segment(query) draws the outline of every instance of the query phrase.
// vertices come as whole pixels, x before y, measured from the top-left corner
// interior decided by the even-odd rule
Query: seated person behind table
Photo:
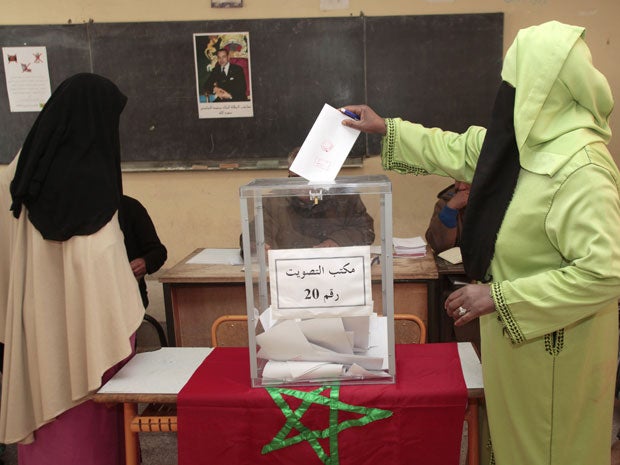
[[[124,237],[125,246],[130,264],[135,277],[138,282],[144,308],[148,306],[147,286],[144,278],[146,274],[152,274],[161,268],[167,258],[167,249],[161,242],[158,236],[154,225],[145,207],[137,200],[124,194],[121,198],[118,218]]]
[[[439,253],[443,251],[460,245],[460,237],[462,229],[464,216],[471,186],[467,183],[455,181],[455,183],[442,191],[437,196],[439,200],[437,201],[425,236],[428,243],[435,252]]]
[[[351,246],[358,245],[371,245],[375,239],[373,218],[367,213],[366,208],[358,194],[352,195],[327,195],[316,202],[308,197],[301,196],[265,198],[263,203],[264,213],[264,231],[266,248],[271,249]],[[296,148],[289,154],[288,161],[290,167],[300,148]],[[297,176],[293,173],[289,172],[289,177]]]
[[[433,214],[426,232],[426,240],[433,250],[438,253],[453,247],[459,246],[462,228],[471,185],[463,182],[455,181],[455,183],[442,191],[436,196],[440,199],[436,202]],[[440,330],[440,342],[448,341],[471,342],[480,349],[479,320],[475,319],[464,326],[454,327],[451,320],[446,322],[443,318]],[[448,295],[461,285],[456,283],[443,291],[441,298],[443,309],[443,303]],[[457,276],[456,282],[466,280],[465,276]]]

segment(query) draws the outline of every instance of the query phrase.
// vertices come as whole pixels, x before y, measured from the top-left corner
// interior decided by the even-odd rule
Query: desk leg
[[[474,398],[468,399],[468,404],[465,415],[468,427],[468,440],[467,465],[479,465],[479,433],[478,410],[478,400]]]
[[[124,412],[124,429],[125,447],[126,465],[139,465],[139,449],[138,434],[131,431],[131,423],[137,414],[137,404],[128,402],[123,404]]]
[[[176,347],[176,341],[174,323],[174,319],[172,299],[172,295],[171,284],[167,283],[163,283],[163,292],[165,311],[166,320],[167,336],[167,340],[169,347]]]
[[[439,290],[440,288],[437,283],[437,280],[429,280],[427,283],[427,306],[428,312],[427,319],[428,323],[427,342],[442,342],[439,337],[440,331],[440,321],[441,315]]]

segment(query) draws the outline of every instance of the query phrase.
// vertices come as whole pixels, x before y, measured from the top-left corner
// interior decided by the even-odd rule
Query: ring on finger
[[[468,313],[468,310],[461,306],[459,306],[456,312],[459,317],[461,317]]]

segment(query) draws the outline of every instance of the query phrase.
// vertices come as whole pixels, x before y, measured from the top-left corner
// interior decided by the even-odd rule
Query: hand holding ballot
[[[360,195],[322,195],[314,197],[297,195],[285,197],[264,198],[263,205],[265,250],[288,248],[307,248],[311,247],[322,248],[372,244],[375,238],[373,218],[369,215]],[[287,156],[290,168],[299,155],[300,148],[295,148]],[[298,176],[289,170],[289,179]],[[251,228],[256,227],[253,222]]]
[[[384,119],[376,113],[371,108],[366,105],[349,105],[342,108],[359,116],[359,121],[352,118],[346,118],[342,120],[342,125],[365,133],[385,135],[386,133],[386,127]]]
[[[290,167],[290,171],[312,182],[330,182],[334,180],[359,135],[359,131],[343,127],[342,123],[344,119],[354,121],[351,117],[334,108],[329,105],[325,104],[304,142],[296,158]]]

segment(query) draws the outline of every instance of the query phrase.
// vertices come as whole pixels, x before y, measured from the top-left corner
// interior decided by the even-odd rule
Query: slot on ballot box
[[[386,176],[342,177],[324,183],[310,182],[298,177],[271,179],[257,179],[240,188],[240,204],[245,275],[251,379],[254,387],[281,385],[350,384],[394,383],[395,376],[393,308],[392,215],[391,183]],[[373,290],[378,282],[382,293],[373,296]],[[376,251],[380,251],[380,260],[373,260]]]

